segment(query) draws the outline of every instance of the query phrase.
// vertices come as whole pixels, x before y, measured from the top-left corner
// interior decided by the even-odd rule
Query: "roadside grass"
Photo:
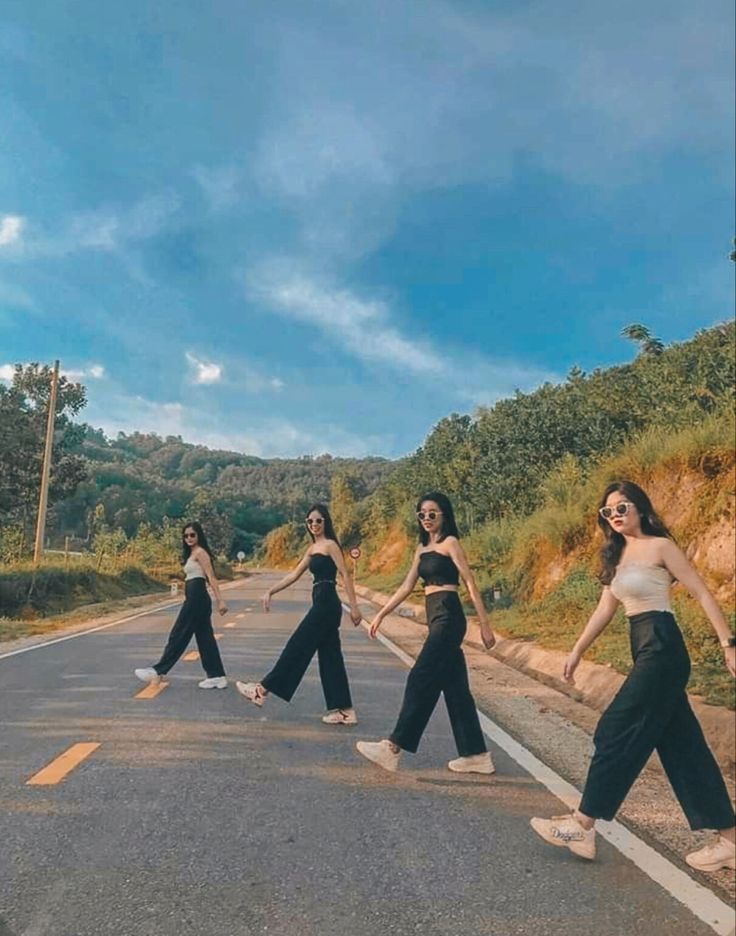
[[[29,562],[0,566],[0,639],[36,634],[66,626],[68,622],[136,605],[129,602],[150,600],[151,595],[165,596],[170,580],[182,580],[181,565],[175,564],[147,569],[131,564],[112,570],[98,570],[94,555],[76,561],[68,566],[56,556],[36,567]],[[219,580],[233,579],[233,570],[230,564],[217,561],[214,567]]]
[[[154,600],[163,604],[170,595],[166,590],[117,600],[109,600],[84,605],[67,612],[46,617],[23,619],[0,617],[0,641],[9,641],[24,637],[49,634],[71,626],[88,623],[92,625],[100,623],[99,619],[135,610],[148,605]]]

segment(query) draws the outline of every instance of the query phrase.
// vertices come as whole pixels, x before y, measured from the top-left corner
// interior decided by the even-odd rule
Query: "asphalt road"
[[[439,705],[417,755],[406,757],[398,775],[381,772],[354,753],[355,740],[383,738],[392,727],[402,696],[407,668],[386,649],[343,618],[343,644],[360,724],[354,728],[326,726],[319,721],[324,708],[315,660],[291,705],[271,697],[260,711],[234,691],[199,691],[200,663],[180,662],[170,675],[170,685],[154,699],[135,699],[142,686],[131,672],[157,659],[175,612],[151,614],[93,633],[0,661],[0,936],[409,936],[592,936],[646,933],[651,936],[711,936],[712,930],[599,837],[599,861],[589,864],[541,843],[528,827],[528,816],[560,814],[566,809],[502,751],[490,745],[498,771],[495,777],[456,776],[445,768],[455,751],[444,707]],[[229,678],[257,678],[267,671],[308,604],[307,583],[276,596],[270,616],[256,602],[266,579],[257,576],[227,593],[231,613],[216,625]],[[97,742],[101,746],[55,786],[29,786],[26,781],[76,742]]]

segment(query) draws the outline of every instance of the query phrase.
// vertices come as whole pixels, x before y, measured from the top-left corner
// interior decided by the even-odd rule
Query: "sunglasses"
[[[599,509],[599,512],[602,517],[607,520],[617,517],[623,517],[629,513],[630,508],[635,507],[634,503],[623,501],[613,506],[605,506]]]
[[[430,510],[425,512],[426,511],[419,510],[416,515],[419,521],[429,520],[432,521],[436,520],[438,516],[442,516],[441,511]]]
[[[185,540],[190,539],[196,539],[198,535],[194,532],[190,533],[186,533],[184,534],[184,538]]]
[[[307,519],[306,521],[307,525],[312,526],[316,526],[320,525],[324,523],[324,518],[316,518],[314,519]]]

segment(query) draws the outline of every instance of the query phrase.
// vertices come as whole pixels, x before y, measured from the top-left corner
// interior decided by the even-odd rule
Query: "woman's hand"
[[[728,647],[724,649],[724,655],[726,666],[732,676],[736,676],[736,647]]]
[[[482,642],[486,650],[492,649],[496,643],[496,637],[487,621],[480,624],[480,634]]]
[[[581,660],[581,655],[576,651],[572,651],[566,659],[563,670],[563,678],[566,683],[574,684],[574,677],[575,671]]]
[[[351,609],[350,617],[355,627],[359,626],[362,620],[362,612],[356,607]]]
[[[221,616],[227,615],[229,609],[227,605],[221,598],[218,603],[218,609]]]
[[[384,618],[379,613],[374,618],[372,622],[370,627],[369,634],[371,638],[375,638]]]
[[[271,592],[267,591],[262,597],[261,599],[264,612],[268,613],[270,610]]]

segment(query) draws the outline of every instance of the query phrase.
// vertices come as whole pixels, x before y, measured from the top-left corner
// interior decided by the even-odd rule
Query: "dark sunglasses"
[[[194,539],[198,538],[196,532],[192,532],[190,533],[186,533],[183,535],[184,539]]]
[[[430,510],[425,512],[421,510],[417,512],[417,517],[419,521],[429,520],[432,521],[436,520],[438,516],[441,516],[441,511]]]
[[[630,508],[635,507],[634,503],[623,501],[613,506],[605,506],[599,509],[599,513],[603,518],[608,520],[617,516],[622,517],[629,513]]]
[[[316,518],[314,519],[307,519],[306,521],[307,525],[311,526],[315,526],[320,525],[324,523],[324,518]]]

